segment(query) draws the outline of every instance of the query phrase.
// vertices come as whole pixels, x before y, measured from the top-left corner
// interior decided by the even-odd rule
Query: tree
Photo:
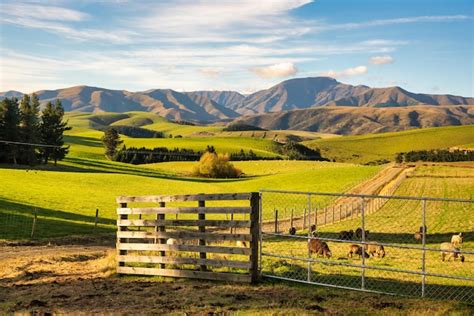
[[[0,139],[14,142],[19,141],[19,130],[20,116],[18,104],[18,100],[15,98],[10,99],[6,98],[0,102]],[[14,144],[4,144],[1,149],[2,157],[0,157],[1,160],[7,162],[11,161],[15,164],[17,164],[18,147]]]
[[[118,148],[123,142],[124,141],[120,140],[120,135],[115,129],[111,128],[104,132],[104,136],[102,137],[102,141],[104,145],[105,149],[105,154],[109,159],[113,160]]]
[[[55,106],[49,101],[42,112],[40,130],[40,135],[41,143],[46,145],[59,146],[57,147],[40,147],[41,157],[46,165],[51,157],[54,161],[55,166],[58,160],[62,160],[69,151],[69,146],[62,147],[64,146],[63,136],[64,132],[71,129],[66,122],[63,121],[64,114],[64,110],[60,101],[56,100]]]
[[[40,105],[38,97],[33,93],[31,100],[29,95],[25,94],[20,104],[20,124],[21,134],[20,132],[21,141],[25,143],[38,143],[39,139],[39,117],[38,119]],[[36,155],[36,150],[34,146],[23,146],[22,151],[22,161],[31,165],[35,164],[37,160]]]

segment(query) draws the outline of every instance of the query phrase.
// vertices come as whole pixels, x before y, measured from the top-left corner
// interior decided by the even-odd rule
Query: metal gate
[[[453,299],[474,302],[474,200],[347,194],[262,190],[261,195],[260,269],[263,277],[370,292],[410,296]]]

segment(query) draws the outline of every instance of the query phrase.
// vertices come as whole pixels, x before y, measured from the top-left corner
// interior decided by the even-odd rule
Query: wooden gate
[[[117,248],[117,274],[135,274],[245,282],[255,281],[258,277],[259,205],[259,193],[209,194],[163,196],[124,196],[116,198],[120,206],[117,210],[118,217]],[[142,207],[130,207],[128,203],[147,203]],[[213,204],[227,204],[224,206],[207,206],[206,202]],[[241,206],[227,206],[230,202]]]

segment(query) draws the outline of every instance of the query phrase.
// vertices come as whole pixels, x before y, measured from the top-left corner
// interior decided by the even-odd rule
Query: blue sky
[[[169,1],[85,0],[13,1],[3,0],[0,4],[0,91],[13,90],[32,92],[37,90],[62,88],[77,85],[87,85],[135,91],[157,88],[170,88],[180,91],[203,90],[235,90],[246,93],[266,88],[288,78],[314,76],[330,76],[346,83],[381,87],[398,85],[415,92],[453,94],[474,97],[474,0],[312,0]]]

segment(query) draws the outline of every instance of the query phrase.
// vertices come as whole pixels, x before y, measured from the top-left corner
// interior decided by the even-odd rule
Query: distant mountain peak
[[[316,77],[294,78],[283,81],[269,88],[247,95],[234,91],[225,91],[209,90],[185,92],[180,92],[170,89],[150,89],[145,91],[131,92],[124,90],[114,90],[85,85],[81,85],[55,90],[43,90],[35,92],[43,103],[57,99],[61,99],[66,111],[105,112],[147,111],[156,113],[170,119],[180,119],[196,121],[213,121],[225,119],[232,119],[241,115],[252,115],[270,112],[278,112],[321,107],[322,106],[375,107],[401,107],[419,105],[474,105],[474,98],[467,98],[453,95],[429,94],[414,93],[397,86],[382,88],[373,88],[363,85],[353,85],[342,83],[331,77],[320,76]],[[17,90],[0,93],[0,100],[6,97],[13,97],[21,98],[23,94]]]

